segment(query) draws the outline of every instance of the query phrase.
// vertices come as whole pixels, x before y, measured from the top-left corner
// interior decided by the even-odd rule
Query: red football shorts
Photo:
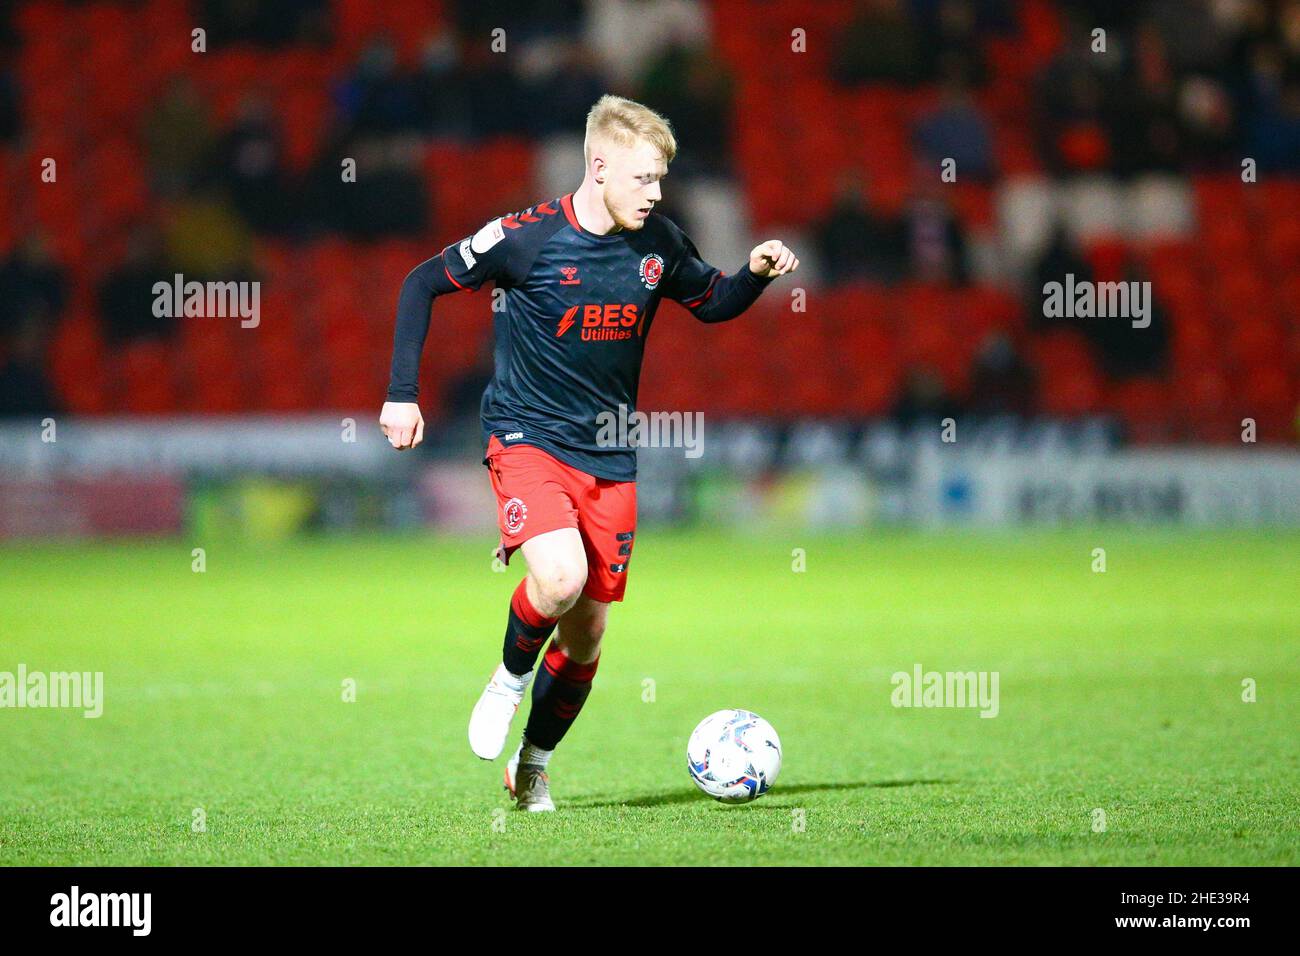
[[[623,600],[636,523],[636,482],[622,482],[598,478],[565,464],[537,447],[519,444],[506,447],[494,436],[490,438],[485,458],[498,502],[498,518],[505,561],[530,537],[564,528],[576,528],[580,533],[586,553],[588,573],[583,593],[595,601],[610,602]]]

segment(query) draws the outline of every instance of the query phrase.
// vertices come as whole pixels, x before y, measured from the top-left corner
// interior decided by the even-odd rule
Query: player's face
[[[608,151],[606,178],[603,193],[606,208],[614,222],[623,229],[636,230],[643,228],[650,211],[662,198],[660,180],[667,174],[667,166],[660,152],[651,143],[639,142],[630,147],[615,146]]]

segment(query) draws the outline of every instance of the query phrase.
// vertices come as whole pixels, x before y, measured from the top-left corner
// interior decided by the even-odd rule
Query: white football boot
[[[475,755],[484,760],[495,760],[502,751],[509,733],[511,723],[533,674],[518,677],[499,664],[472,711],[468,728],[469,743]]]
[[[549,778],[544,768],[533,765],[519,766],[521,748],[517,749],[506,765],[504,779],[506,788],[515,800],[517,809],[529,812],[552,812],[556,809],[549,792]]]

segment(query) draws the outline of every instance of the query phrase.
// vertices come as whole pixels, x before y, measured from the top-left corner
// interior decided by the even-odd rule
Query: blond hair
[[[677,144],[669,121],[659,113],[640,103],[607,93],[601,97],[588,113],[584,143],[585,161],[590,165],[594,139],[598,137],[606,138],[624,147],[632,146],[639,140],[647,141],[659,150],[667,164],[672,162],[677,150]]]

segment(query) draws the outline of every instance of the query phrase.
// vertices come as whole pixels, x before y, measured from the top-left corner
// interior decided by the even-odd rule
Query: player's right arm
[[[420,360],[430,321],[432,307],[437,296],[463,290],[477,290],[483,282],[499,277],[505,272],[509,243],[503,242],[504,232],[500,218],[490,222],[472,236],[449,246],[411,271],[404,280],[399,294],[389,386],[380,417],[381,429],[395,449],[403,450],[417,446],[423,439],[424,424],[418,403],[418,377]]]
[[[693,242],[674,224],[669,223],[678,243],[679,251],[663,289],[664,297],[680,302],[701,322],[710,323],[724,322],[737,317],[750,307],[773,279],[791,272],[798,266],[798,258],[779,240],[768,240],[751,250],[749,263],[732,275],[727,275],[703,260]]]

